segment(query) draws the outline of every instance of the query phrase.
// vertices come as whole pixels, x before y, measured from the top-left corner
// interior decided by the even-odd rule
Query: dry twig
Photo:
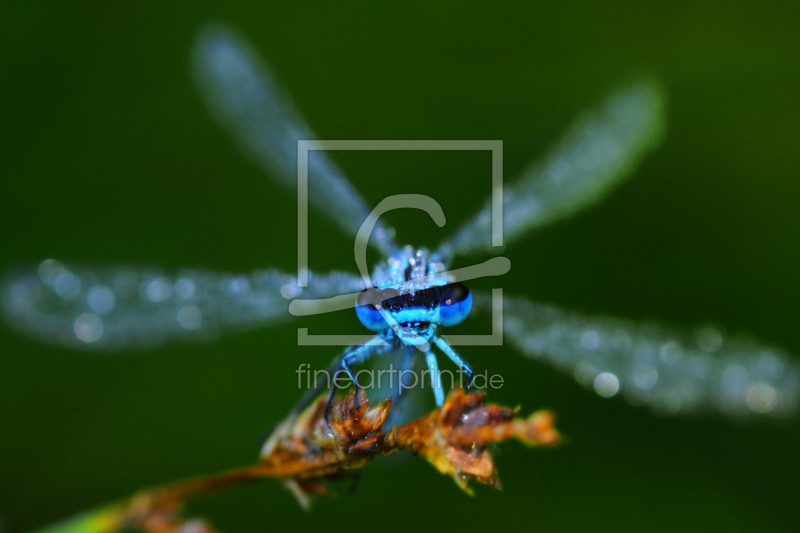
[[[330,427],[324,420],[325,399],[320,398],[298,416],[287,419],[276,429],[263,448],[260,460],[255,466],[176,483],[141,493],[121,502],[46,529],[41,533],[104,533],[134,528],[149,533],[214,533],[214,529],[203,521],[183,519],[180,514],[182,505],[187,499],[232,486],[269,478],[281,480],[289,487],[304,507],[308,507],[312,496],[328,494],[321,482],[329,478],[340,477],[368,464],[377,456],[407,450],[424,457],[440,472],[451,476],[460,488],[471,493],[468,483],[472,480],[498,488],[500,484],[488,444],[514,438],[530,445],[555,445],[561,437],[552,426],[553,415],[545,411],[536,412],[526,419],[515,418],[518,410],[483,403],[484,393],[469,394],[455,388],[442,406],[416,421],[383,432],[381,427],[391,407],[391,400],[371,406],[363,392],[357,403],[353,392],[333,405]]]

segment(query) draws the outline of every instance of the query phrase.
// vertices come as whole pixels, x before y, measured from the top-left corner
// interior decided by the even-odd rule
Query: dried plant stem
[[[148,533],[211,533],[216,530],[201,520],[186,520],[181,515],[182,506],[187,500],[223,489],[269,478],[283,481],[306,509],[313,496],[328,494],[321,482],[329,478],[342,476],[369,463],[378,455],[387,455],[404,450],[413,452],[425,458],[439,471],[452,477],[459,487],[471,493],[468,483],[472,480],[498,488],[500,484],[487,444],[515,438],[529,445],[555,445],[561,438],[552,426],[553,415],[545,411],[536,412],[526,419],[516,418],[517,410],[483,403],[484,394],[468,394],[455,388],[442,406],[414,422],[382,431],[382,425],[391,407],[390,400],[371,407],[364,394],[357,399],[352,393],[334,404],[329,425],[323,417],[325,402],[321,397],[298,416],[292,416],[279,425],[265,445],[259,462],[253,466],[174,483],[140,493],[118,503],[44,529],[39,533],[108,533],[130,528]]]

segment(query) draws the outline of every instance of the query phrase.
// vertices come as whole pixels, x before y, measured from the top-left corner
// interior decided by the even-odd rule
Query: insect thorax
[[[416,249],[410,246],[405,246],[395,252],[386,260],[378,264],[373,271],[372,280],[373,286],[380,289],[392,288],[402,294],[447,284],[449,280],[445,273],[445,264],[435,256],[431,254],[424,248]]]

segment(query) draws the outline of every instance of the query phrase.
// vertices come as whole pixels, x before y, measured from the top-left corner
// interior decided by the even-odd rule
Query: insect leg
[[[441,381],[441,378],[439,374],[438,361],[432,349],[425,353],[426,359],[426,363],[430,372],[431,382],[437,406],[442,406],[444,399],[444,394]]]
[[[351,368],[348,356],[342,357],[342,359],[340,364],[341,368],[345,371],[353,384],[354,388],[355,396],[354,400],[355,402],[355,407],[358,408],[358,400],[360,388],[357,378]]]
[[[357,379],[355,375],[352,371],[351,365],[359,363],[380,352],[387,348],[381,336],[377,335],[364,344],[352,347],[345,351],[338,363],[340,370],[344,370],[352,381],[355,388],[356,396],[356,406],[358,406],[358,397],[359,387]],[[325,409],[324,416],[327,424],[329,421],[329,413],[336,390],[335,372]]]
[[[454,350],[444,338],[436,335],[433,336],[433,340],[437,347],[446,355],[467,375],[467,379],[465,385],[464,384],[465,391],[468,391],[474,377],[474,372],[470,365]]]

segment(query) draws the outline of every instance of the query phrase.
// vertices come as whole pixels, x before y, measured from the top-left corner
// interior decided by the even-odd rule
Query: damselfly
[[[369,278],[345,273],[308,274],[308,285],[278,270],[262,270],[243,276],[195,269],[169,273],[159,267],[101,266],[50,260],[11,271],[4,283],[2,301],[7,322],[18,330],[43,341],[78,349],[120,350],[152,347],[167,341],[210,338],[223,331],[271,325],[291,318],[290,301],[328,298],[375,289],[349,298],[363,325],[377,333],[369,342],[346,349],[335,361],[352,376],[352,366],[397,344],[422,352],[430,368],[438,368],[434,347],[470,375],[471,369],[439,332],[439,327],[459,323],[468,313],[488,312],[493,296],[470,291],[445,270],[453,256],[488,250],[492,244],[491,201],[470,222],[432,251],[397,246],[392,232],[376,221],[370,244],[386,257]],[[712,411],[735,417],[762,414],[788,416],[796,411],[800,386],[797,364],[779,349],[727,338],[711,328],[692,335],[611,319],[587,317],[506,295],[502,307],[504,337],[524,355],[552,364],[603,396],[624,395],[631,403],[670,413]],[[663,99],[657,85],[642,81],[614,94],[594,110],[578,118],[555,148],[502,192],[502,222],[505,242],[522,237],[527,230],[557,221],[604,197],[634,169],[641,158],[657,144],[663,132]],[[209,112],[245,154],[278,183],[292,188],[297,178],[298,141],[315,138],[265,64],[233,31],[218,27],[199,34],[191,63],[196,84]],[[355,234],[371,214],[363,200],[332,161],[320,153],[308,162],[309,203],[347,234]],[[433,387],[438,404],[443,400],[442,388]]]

